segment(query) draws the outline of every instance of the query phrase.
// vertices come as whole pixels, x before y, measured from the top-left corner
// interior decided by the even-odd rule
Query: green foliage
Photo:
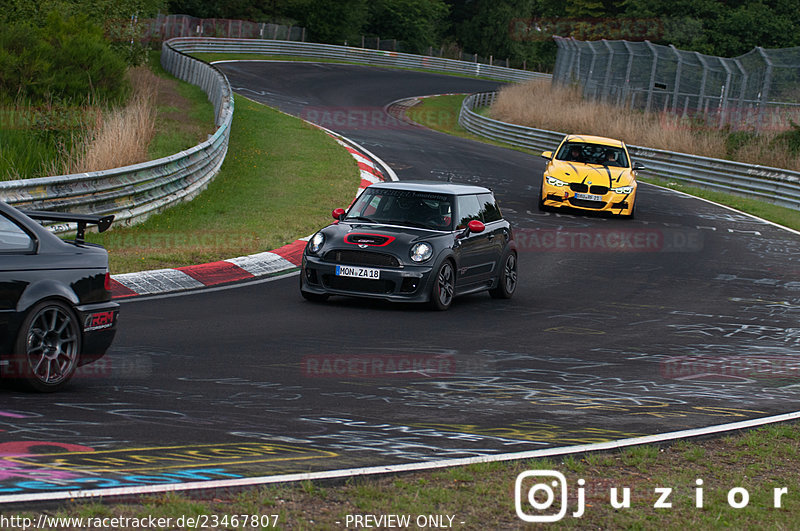
[[[726,153],[728,157],[735,157],[736,152],[757,138],[758,136],[754,131],[735,131],[728,134],[725,140],[726,144]]]
[[[775,137],[772,143],[786,149],[794,156],[800,155],[800,125],[791,120],[790,121],[791,129],[781,133]]]
[[[596,17],[602,17],[605,13],[605,9],[602,1],[596,0],[565,0],[565,12],[568,16],[577,18]]]
[[[7,103],[20,98],[35,104],[51,101],[66,103],[82,103],[88,100],[117,101],[124,95],[126,63],[113,52],[100,27],[89,23],[85,16],[73,16],[64,18],[53,11],[44,27],[37,27],[25,22],[10,23],[0,27],[0,101]]]
[[[40,38],[39,31],[24,22],[12,25],[0,25],[0,101],[8,102],[26,96],[42,96],[48,91],[44,81],[52,67],[52,59],[48,57],[47,44]]]
[[[56,98],[71,101],[78,101],[86,98],[87,94],[95,101],[119,100],[125,86],[126,63],[112,51],[100,28],[89,23],[85,16],[76,16],[65,19],[52,13],[44,30],[44,40],[49,45],[52,64],[58,67],[50,71],[48,86]]]
[[[780,0],[762,0],[754,2],[715,0],[627,0],[624,4],[626,16],[649,19],[662,25],[663,37],[653,41],[662,44],[672,44],[679,48],[714,55],[731,57],[743,54],[758,46],[769,48],[791,47],[800,45],[800,34],[794,30],[800,23],[800,13],[795,2]]]
[[[364,33],[368,20],[369,12],[367,0],[305,0],[294,8],[300,24],[307,27],[312,41],[335,44],[352,43],[360,42],[361,37]]]
[[[449,12],[449,7],[441,0],[377,0],[370,3],[370,22],[368,28],[369,32],[383,38],[403,40],[410,52],[415,53],[425,53],[428,47],[437,46],[441,43],[443,26]]]
[[[131,16],[137,16],[141,18],[151,17],[166,9],[166,0],[39,0],[35,2],[28,0],[0,0],[0,23],[25,21],[34,26],[42,27],[46,25],[50,13],[56,13],[65,18],[82,15],[99,26],[104,26],[119,24],[127,24]]]
[[[15,25],[23,23],[38,29],[45,29],[50,23],[50,17],[54,14],[65,20],[75,17],[82,18],[101,29],[104,36],[111,44],[112,49],[129,65],[141,64],[146,58],[146,47],[141,41],[141,34],[144,29],[138,22],[143,19],[153,17],[166,8],[166,0],[45,0],[34,2],[27,0],[0,0],[0,26],[6,24]]]

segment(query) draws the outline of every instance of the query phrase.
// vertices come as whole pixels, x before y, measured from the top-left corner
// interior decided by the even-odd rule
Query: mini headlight
[[[624,186],[620,187],[611,189],[614,193],[621,194],[631,194],[633,191],[633,186]]]
[[[417,262],[424,262],[430,259],[433,253],[433,249],[431,245],[425,242],[421,242],[413,245],[410,252],[410,256],[412,261]]]
[[[314,254],[318,253],[322,246],[324,242],[324,236],[322,232],[317,232],[310,240],[308,246],[308,251]]]
[[[564,186],[568,186],[568,183],[565,182],[558,179],[554,177],[548,176],[546,176],[547,183],[552,186],[562,187]]]

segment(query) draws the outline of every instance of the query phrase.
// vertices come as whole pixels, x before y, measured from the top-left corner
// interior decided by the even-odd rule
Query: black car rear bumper
[[[119,304],[111,302],[79,306],[75,308],[79,319],[83,326],[83,344],[80,365],[95,361],[104,355],[112,343],[117,330],[117,322],[119,310]]]

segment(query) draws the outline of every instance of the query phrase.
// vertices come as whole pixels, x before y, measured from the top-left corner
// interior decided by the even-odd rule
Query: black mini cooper
[[[437,310],[448,310],[455,296],[487,290],[493,298],[511,298],[517,285],[517,252],[510,224],[503,218],[491,190],[479,186],[421,181],[376,183],[365,189],[348,210],[333,210],[334,223],[314,234],[305,248],[301,267],[300,290],[304,298],[313,301],[322,301],[333,295],[379,298],[392,301],[427,302]]]
[[[50,212],[21,212],[0,201],[0,374],[3,378],[23,382],[34,390],[46,392],[59,390],[69,381],[79,367],[103,356],[114,339],[119,305],[111,300],[108,254],[102,247],[84,242],[86,224],[96,224],[101,232],[110,226],[114,217]],[[64,241],[34,220],[67,223],[71,227],[77,225],[75,241]]]

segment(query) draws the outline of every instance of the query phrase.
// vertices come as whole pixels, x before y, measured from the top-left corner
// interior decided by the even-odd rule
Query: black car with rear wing
[[[400,302],[427,302],[436,310],[448,310],[455,296],[487,290],[494,298],[511,298],[517,285],[517,251],[511,226],[503,217],[491,190],[480,186],[424,181],[404,181],[373,184],[365,189],[348,210],[333,210],[334,223],[322,229],[311,237],[305,249],[301,265],[300,286],[301,296],[312,301],[322,301],[333,295],[375,298]]]
[[[79,367],[101,358],[109,348],[116,333],[119,304],[112,301],[107,251],[100,246],[84,242],[87,224],[96,225],[101,233],[110,226],[115,217],[53,212],[22,212],[0,201],[0,375],[6,381],[21,382],[33,390],[47,392],[59,390],[75,375]],[[77,231],[74,241],[63,240],[36,221],[49,221],[68,224]]]

